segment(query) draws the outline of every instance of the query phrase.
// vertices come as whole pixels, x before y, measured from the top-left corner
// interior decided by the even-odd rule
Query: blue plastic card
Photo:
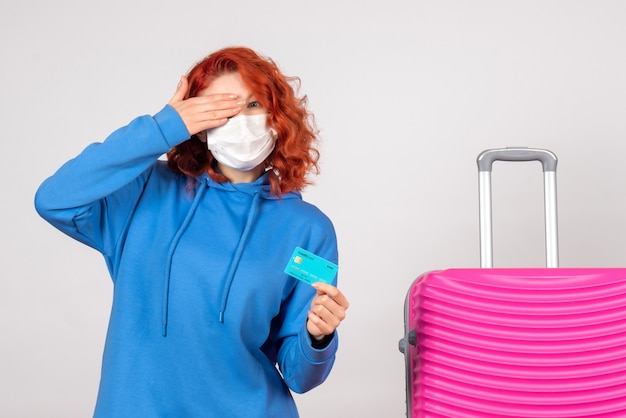
[[[297,246],[292,256],[284,271],[286,274],[310,284],[321,281],[327,283],[332,284],[338,269],[337,265],[325,259]]]

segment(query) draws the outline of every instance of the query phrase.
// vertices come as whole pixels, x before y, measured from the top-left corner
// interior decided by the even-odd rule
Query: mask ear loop
[[[280,173],[279,172],[274,166],[274,164],[272,160],[272,156],[275,151],[277,142],[278,142],[278,135],[276,131],[273,127],[269,127],[269,129],[273,137],[274,143],[274,147],[272,151],[265,161],[265,172],[272,171],[278,178]]]
[[[265,161],[265,166],[264,171],[267,172],[271,171],[275,173],[274,174],[278,175],[279,174],[277,169],[274,166],[274,164],[272,158],[271,158],[274,151],[273,149],[272,152]]]

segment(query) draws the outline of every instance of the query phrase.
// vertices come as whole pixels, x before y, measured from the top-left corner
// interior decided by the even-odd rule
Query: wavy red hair
[[[306,178],[309,172],[319,173],[319,152],[316,147],[317,135],[313,116],[307,109],[307,96],[297,97],[300,79],[283,75],[274,61],[269,58],[261,56],[251,49],[243,47],[229,47],[214,52],[195,65],[188,74],[189,88],[186,98],[196,96],[210,85],[213,80],[226,73],[239,72],[245,85],[255,97],[269,112],[268,125],[276,131],[277,137],[275,147],[265,163],[268,169],[272,193],[278,196],[296,190],[300,191],[311,182]],[[168,165],[172,171],[186,175],[193,182],[202,172],[207,172],[212,179],[221,182],[228,181],[225,177],[216,171],[216,162],[206,145],[194,134],[190,139],[171,149],[168,153]]]

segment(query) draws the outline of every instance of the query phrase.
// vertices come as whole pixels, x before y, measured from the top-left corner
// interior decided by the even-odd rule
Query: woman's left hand
[[[316,340],[321,340],[327,335],[331,335],[340,324],[345,317],[345,311],[349,308],[349,303],[343,293],[333,286],[329,284],[321,282],[317,282],[310,285],[318,291],[312,302],[308,316],[307,327],[308,332]]]

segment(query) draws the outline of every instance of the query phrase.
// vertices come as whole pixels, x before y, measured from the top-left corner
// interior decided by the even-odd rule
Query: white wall
[[[157,112],[170,97],[181,75],[204,55],[226,45],[244,44],[276,59],[285,73],[300,76],[323,135],[322,174],[304,196],[333,218],[340,238],[340,282],[352,305],[341,329],[341,347],[335,369],[325,385],[297,399],[303,417],[398,417],[404,415],[404,361],[396,346],[403,333],[403,300],[412,280],[425,270],[478,266],[478,239],[476,155],[486,148],[519,145],[547,148],[559,155],[559,200],[561,266],[624,266],[626,147],[626,4],[621,0],[441,0],[433,1],[389,0],[376,3],[321,0],[316,2],[110,0],[106,2],[25,0],[0,4],[0,94],[3,159],[0,174],[2,183],[0,283],[0,417],[87,417],[93,409],[112,288],[101,256],[55,231],[35,214],[31,200],[38,184],[88,143],[99,140],[137,115]],[[537,164],[496,164],[494,173],[496,266],[542,266],[541,175]]]

